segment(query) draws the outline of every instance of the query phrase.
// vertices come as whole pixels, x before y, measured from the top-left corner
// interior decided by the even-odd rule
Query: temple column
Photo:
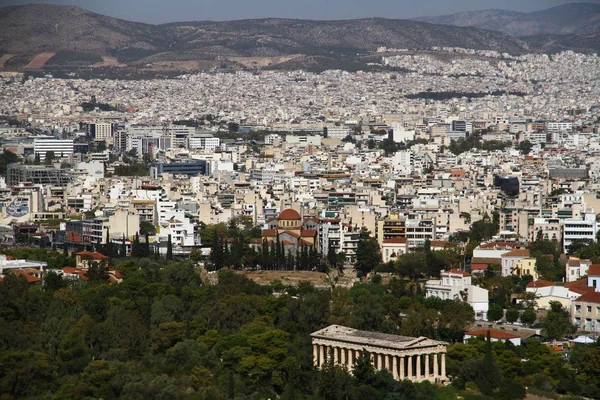
[[[393,366],[393,359],[395,359],[395,356],[387,355],[386,363],[386,367],[391,373],[392,371],[392,375],[394,375]]]
[[[317,367],[319,367],[318,352],[318,345],[314,344],[313,345],[313,364]]]
[[[397,380],[398,380],[398,358],[397,356],[393,356],[392,361],[392,374],[394,379]]]
[[[424,375],[427,380],[429,377],[430,371],[429,358],[429,354],[426,354],[425,356],[425,360],[424,367],[425,367],[424,371]]]
[[[378,353],[377,356],[377,370],[381,370],[382,368],[382,358],[383,358],[381,353]]]
[[[439,376],[439,368],[438,361],[439,353],[435,353],[434,355],[433,353],[433,367],[434,371],[433,373],[433,377],[436,378]]]
[[[325,349],[324,351],[325,346],[321,345],[318,345],[319,349],[319,367],[323,366],[323,365],[325,362]]]
[[[420,354],[416,356],[416,379],[419,380],[421,379],[421,360],[421,356]]]
[[[344,348],[340,348],[341,356],[341,364],[343,367],[347,367],[346,353],[346,349]]]
[[[399,378],[400,380],[404,380],[405,378],[405,357],[401,356],[403,357],[399,357],[400,364],[399,373]]]
[[[413,376],[413,371],[412,367],[413,361],[413,356],[411,355],[412,356],[408,356],[408,370],[407,375],[408,379],[412,380]]]
[[[348,369],[349,371],[353,370],[354,364],[354,350],[352,349],[348,349]]]
[[[446,354],[445,353],[441,353],[441,370],[440,374],[443,380],[444,379],[445,381],[446,377],[446,362],[445,358]]]

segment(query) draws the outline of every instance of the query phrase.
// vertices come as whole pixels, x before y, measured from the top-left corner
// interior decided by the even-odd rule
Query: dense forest
[[[156,260],[129,257],[111,260],[111,267],[121,271],[125,281],[119,284],[107,284],[98,273],[86,281],[65,280],[50,271],[39,284],[29,285],[23,277],[7,275],[0,284],[0,391],[2,399],[23,398],[48,399],[146,399],[425,399],[518,399],[524,397],[526,388],[531,392],[553,396],[557,393],[600,397],[600,345],[576,348],[567,362],[557,353],[535,340],[529,340],[522,346],[488,342],[484,337],[462,344],[465,323],[472,321],[474,311],[464,302],[424,298],[421,286],[414,280],[398,274],[385,284],[379,275],[348,288],[316,288],[307,282],[295,287],[276,282],[264,287],[227,268],[219,269],[217,285],[204,283],[196,262]],[[415,336],[421,335],[449,341],[447,374],[454,378],[452,384],[442,388],[428,383],[395,382],[387,371],[375,372],[365,356],[352,374],[332,364],[316,371],[312,365],[311,333],[330,324],[339,324],[360,329]],[[47,259],[54,269],[73,263],[72,257],[46,250],[20,249],[9,252],[15,255]]]

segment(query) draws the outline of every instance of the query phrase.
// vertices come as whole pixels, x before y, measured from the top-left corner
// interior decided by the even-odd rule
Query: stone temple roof
[[[361,345],[368,345],[372,346],[403,350],[414,349],[437,346],[441,345],[445,346],[449,344],[441,341],[437,341],[424,337],[411,337],[358,330],[351,328],[338,325],[331,325],[327,327],[311,334],[312,337],[318,339],[326,339]]]

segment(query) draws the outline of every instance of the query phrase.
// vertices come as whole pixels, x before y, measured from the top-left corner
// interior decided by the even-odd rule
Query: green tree
[[[536,320],[537,316],[536,312],[533,309],[529,308],[521,312],[520,319],[523,324],[531,326]]]
[[[365,276],[377,266],[381,261],[381,257],[379,245],[376,239],[370,236],[370,232],[364,227],[361,231],[356,251],[356,260],[355,267],[360,276]]]
[[[51,151],[47,151],[45,155],[45,164],[47,165],[51,165],[55,158],[56,158],[55,155],[54,151],[50,150]]]
[[[493,321],[497,321],[503,318],[504,312],[503,308],[499,305],[495,304],[492,304],[489,308],[487,315],[489,320]]]
[[[525,141],[522,141],[518,144],[517,149],[524,155],[528,155],[533,147],[532,143],[528,140],[523,140]]]
[[[574,333],[576,331],[576,327],[571,323],[568,311],[564,309],[561,303],[557,301],[550,301],[550,311],[541,319],[542,333],[545,338],[551,340],[562,340],[566,335]]]
[[[506,312],[506,320],[508,323],[512,323],[516,322],[519,318],[520,314],[518,310],[515,308],[509,308]]]
[[[170,233],[168,236],[167,246],[166,259],[169,260],[173,260],[173,250],[172,237]]]
[[[481,368],[476,379],[477,385],[482,393],[486,395],[491,396],[500,385],[502,379],[500,370],[493,356],[492,345],[490,336],[490,332],[488,329],[486,341],[484,357],[481,364]]]
[[[151,236],[156,234],[156,228],[151,222],[147,221],[140,221],[139,232],[142,235],[151,235]]]

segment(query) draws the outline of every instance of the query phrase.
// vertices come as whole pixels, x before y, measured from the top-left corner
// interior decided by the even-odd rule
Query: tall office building
[[[92,123],[88,125],[88,132],[89,136],[96,140],[107,140],[111,138],[113,133],[113,125],[110,123]]]

